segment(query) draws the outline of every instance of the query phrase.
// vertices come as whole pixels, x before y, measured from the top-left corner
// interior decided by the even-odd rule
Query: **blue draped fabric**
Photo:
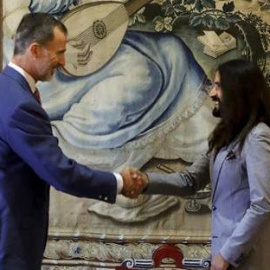
[[[135,31],[128,31],[117,53],[106,66],[94,74],[83,78],[71,78],[57,72],[53,85],[41,85],[43,105],[51,117],[53,124],[59,131],[66,141],[78,147],[89,148],[111,148],[118,147],[144,134],[167,121],[175,112],[179,111],[179,107],[194,106],[188,103],[196,97],[203,88],[205,77],[204,73],[185,44],[178,38],[169,34],[148,33]]]
[[[69,8],[75,1],[73,0],[56,0],[58,1],[52,0],[31,0],[29,6],[30,13],[31,12],[43,12],[53,14],[60,16],[62,14],[67,12]]]
[[[196,154],[206,149],[207,145],[206,139],[213,126],[205,121],[205,112],[198,114],[206,96],[205,92],[206,78],[204,72],[185,43],[178,37],[172,34],[168,34],[133,31],[128,30],[117,52],[113,57],[103,68],[91,75],[83,77],[69,77],[57,70],[51,82],[42,83],[38,86],[41,93],[42,105],[51,118],[54,134],[58,137],[60,146],[67,155],[74,158],[79,162],[97,168],[114,170],[129,165],[140,167],[153,157],[170,158],[182,158],[188,161],[192,161]],[[69,8],[73,8],[71,0],[63,0],[59,1],[51,0],[32,0],[29,6],[30,12],[48,12],[58,16],[67,12]],[[5,59],[7,63],[11,56],[12,41],[4,38],[5,50]],[[187,135],[186,130],[191,130],[192,134]]]

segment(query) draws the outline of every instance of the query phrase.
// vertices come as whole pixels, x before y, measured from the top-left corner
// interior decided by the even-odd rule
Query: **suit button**
[[[108,201],[108,197],[104,197],[104,200],[107,201]]]
[[[102,199],[102,195],[99,195],[98,198],[101,199]]]
[[[215,211],[217,209],[216,206],[213,205],[212,207],[212,211]]]

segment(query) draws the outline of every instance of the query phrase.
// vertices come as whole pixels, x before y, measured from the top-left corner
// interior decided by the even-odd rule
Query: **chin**
[[[44,80],[42,81],[51,81],[51,80],[53,76],[53,75],[50,74],[48,75],[42,79]]]

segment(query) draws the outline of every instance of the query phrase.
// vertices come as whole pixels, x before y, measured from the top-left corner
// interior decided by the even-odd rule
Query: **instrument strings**
[[[120,5],[119,7],[114,10],[105,17],[102,20],[106,27],[106,33],[105,37],[113,31],[119,26],[126,21],[128,17],[126,15],[125,17],[126,11],[124,5]],[[97,44],[98,42],[102,40],[102,37],[101,39],[96,36],[94,32],[93,25],[91,25],[91,26],[81,33],[74,38],[72,38],[72,40],[83,41],[84,45],[88,44],[90,43],[92,47],[93,46]]]

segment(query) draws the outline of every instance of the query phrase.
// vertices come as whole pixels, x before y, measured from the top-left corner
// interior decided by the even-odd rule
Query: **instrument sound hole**
[[[106,26],[104,22],[99,20],[97,20],[93,22],[93,30],[94,34],[97,38],[102,39],[107,36],[107,30]]]

